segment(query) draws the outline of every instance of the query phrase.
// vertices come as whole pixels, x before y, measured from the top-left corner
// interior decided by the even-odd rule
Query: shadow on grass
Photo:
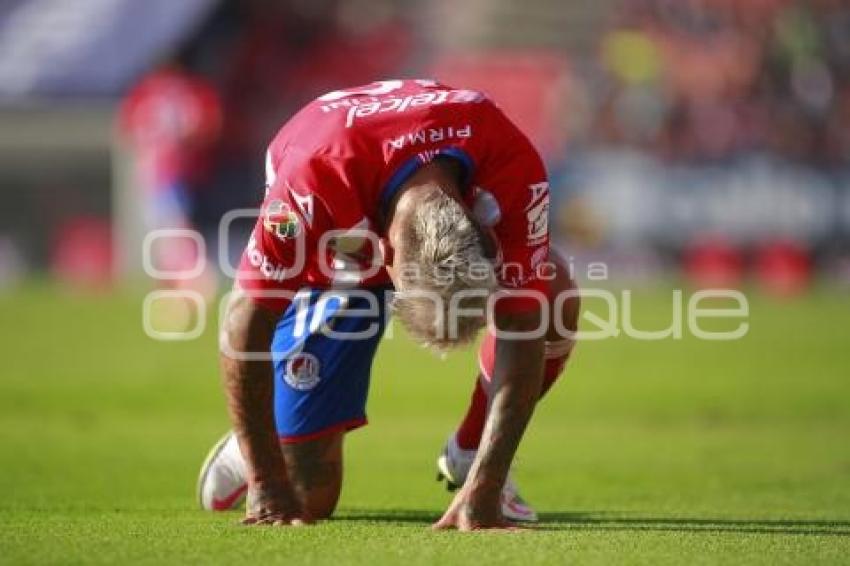
[[[541,527],[595,530],[625,530],[720,533],[728,532],[737,533],[800,535],[850,536],[850,521],[838,520],[751,519],[686,517],[637,517],[607,516],[603,513],[584,514],[558,513],[543,513],[541,517]]]
[[[739,533],[793,535],[833,536],[850,537],[850,521],[841,520],[746,519],[728,518],[623,516],[618,514],[602,512],[587,513],[543,513],[535,530],[554,531],[576,530],[619,531],[693,532],[710,533]],[[431,511],[419,510],[391,510],[373,511],[352,509],[337,514],[337,520],[397,523],[414,523],[428,526],[440,517]]]

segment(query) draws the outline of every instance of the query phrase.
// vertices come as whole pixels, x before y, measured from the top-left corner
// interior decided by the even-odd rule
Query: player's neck
[[[437,159],[423,166],[418,170],[404,183],[396,196],[390,204],[385,224],[388,233],[393,222],[399,218],[415,210],[416,204],[429,193],[435,190],[441,190],[457,200],[461,200],[459,182],[461,175],[461,165],[452,159]]]
[[[420,182],[406,187],[395,200],[388,217],[386,228],[386,235],[393,248],[397,248],[403,238],[405,228],[409,227],[418,205],[435,192],[443,190],[441,186],[433,182]]]

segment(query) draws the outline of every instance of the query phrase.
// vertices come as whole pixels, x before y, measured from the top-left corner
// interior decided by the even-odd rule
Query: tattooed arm
[[[276,317],[269,311],[257,305],[245,294],[237,290],[227,307],[222,327],[221,366],[230,417],[248,468],[249,495],[246,524],[290,524],[301,515],[288,479],[273,417],[273,375],[271,363],[268,358]],[[258,360],[245,359],[245,354],[262,354],[265,358]]]
[[[464,486],[435,527],[440,528],[456,527],[462,530],[506,526],[501,510],[501,491],[514,456],[537,402],[542,387],[545,339],[542,335],[538,338],[512,339],[498,339],[496,345],[496,359],[490,408],[479,449]],[[533,331],[540,326],[540,311],[517,315],[497,317],[496,326],[503,331]]]

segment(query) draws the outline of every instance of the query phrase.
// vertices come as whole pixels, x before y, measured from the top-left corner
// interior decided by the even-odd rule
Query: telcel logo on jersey
[[[280,200],[274,200],[268,204],[264,214],[263,223],[265,230],[273,234],[280,239],[283,240],[296,237],[300,232],[300,222],[297,215],[288,204]]]
[[[388,97],[362,101],[357,99],[348,110],[346,116],[345,127],[351,127],[357,119],[364,118],[376,114],[390,112],[402,113],[411,108],[426,105],[438,105],[449,103],[479,102],[485,99],[482,93],[458,88],[457,90],[440,90],[399,97],[392,96]]]

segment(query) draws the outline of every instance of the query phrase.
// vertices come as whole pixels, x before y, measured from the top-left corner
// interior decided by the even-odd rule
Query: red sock
[[[487,395],[481,383],[482,377],[478,377],[467,412],[456,433],[456,442],[461,449],[468,450],[474,450],[478,448],[486,421],[488,402]],[[565,366],[566,358],[547,360],[545,365],[543,387],[541,393],[541,398],[545,395],[557,379]]]
[[[486,421],[488,402],[487,394],[482,384],[482,380],[489,380],[494,370],[495,360],[495,338],[491,333],[487,333],[482,342],[479,352],[479,364],[482,374],[478,377],[469,408],[463,420],[456,433],[456,441],[459,447],[466,450],[474,450],[478,448]],[[562,354],[545,360],[544,376],[540,398],[545,395],[563,371],[571,348],[566,348]]]
[[[562,373],[566,364],[567,358],[566,356],[557,358],[545,360],[544,371],[544,376],[540,398],[542,399]]]
[[[476,385],[472,395],[471,402],[468,410],[456,433],[456,442],[461,449],[468,450],[474,450],[478,448],[484,428],[487,412],[488,401],[486,392],[482,386],[480,377],[476,381]]]

